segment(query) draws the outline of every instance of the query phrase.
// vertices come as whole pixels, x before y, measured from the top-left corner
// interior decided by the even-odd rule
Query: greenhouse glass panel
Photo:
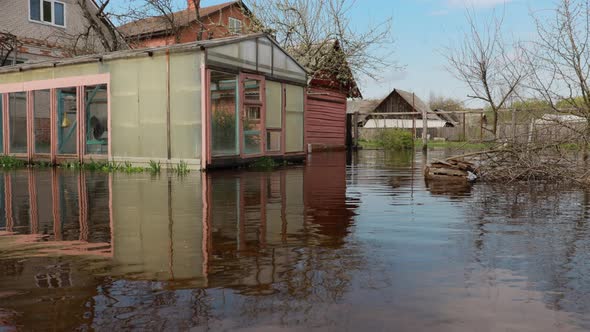
[[[77,114],[77,99],[76,90],[76,87],[57,89],[57,124],[56,122],[58,143],[57,153],[66,155],[77,154],[77,137],[78,133]]]
[[[85,136],[86,154],[103,155],[108,153],[108,93],[106,84],[100,84],[102,85],[90,86],[86,86],[84,89],[84,101],[86,113],[85,118],[86,138]]]
[[[9,116],[10,138],[10,153],[27,153],[27,107],[26,102],[27,98],[25,92],[9,93]]]
[[[237,111],[238,103],[237,84],[238,80],[236,75],[213,71],[211,72],[210,93],[211,106],[212,152],[212,156],[218,156],[239,155],[238,137],[239,125],[239,119]]]
[[[33,92],[33,113],[34,117],[33,124],[35,151],[36,154],[49,154],[51,151],[51,134],[50,103],[50,90],[39,90]]]

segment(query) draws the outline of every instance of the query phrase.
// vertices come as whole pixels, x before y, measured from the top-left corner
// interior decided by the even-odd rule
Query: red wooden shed
[[[308,152],[327,150],[342,150],[346,148],[346,111],[348,98],[362,98],[361,93],[355,81],[348,64],[344,62],[339,73],[331,72],[326,72],[314,73],[309,84],[307,91],[305,121],[305,138],[308,148]],[[323,56],[331,58],[342,58],[334,55],[340,53],[340,45],[337,39],[329,42],[329,48],[328,52],[319,52]]]

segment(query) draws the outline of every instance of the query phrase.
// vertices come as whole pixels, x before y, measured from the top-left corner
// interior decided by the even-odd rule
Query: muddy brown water
[[[590,191],[546,185],[489,184],[426,184],[420,174],[425,158],[421,153],[411,154],[362,151],[357,154],[334,153],[313,155],[307,165],[268,172],[226,171],[207,174],[194,173],[182,178],[164,173],[158,176],[90,173],[56,170],[25,170],[0,174],[0,331],[24,330],[53,331],[89,330],[202,331],[240,330],[337,331],[580,331],[590,329]],[[430,151],[429,157],[444,156],[444,151]]]

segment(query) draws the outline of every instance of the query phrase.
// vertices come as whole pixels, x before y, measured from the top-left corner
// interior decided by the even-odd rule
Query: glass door
[[[264,154],[263,150],[265,139],[264,133],[265,127],[265,82],[264,77],[255,75],[241,75],[242,106],[241,111],[242,124],[241,129],[241,152],[242,156],[250,157]]]

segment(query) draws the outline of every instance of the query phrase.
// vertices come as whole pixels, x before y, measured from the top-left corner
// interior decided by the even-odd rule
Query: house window
[[[53,0],[29,0],[29,17],[31,21],[33,21],[50,24],[56,26],[65,27],[65,3]]]
[[[229,19],[229,29],[230,33],[235,34],[241,34],[242,32],[242,21],[231,17]]]

